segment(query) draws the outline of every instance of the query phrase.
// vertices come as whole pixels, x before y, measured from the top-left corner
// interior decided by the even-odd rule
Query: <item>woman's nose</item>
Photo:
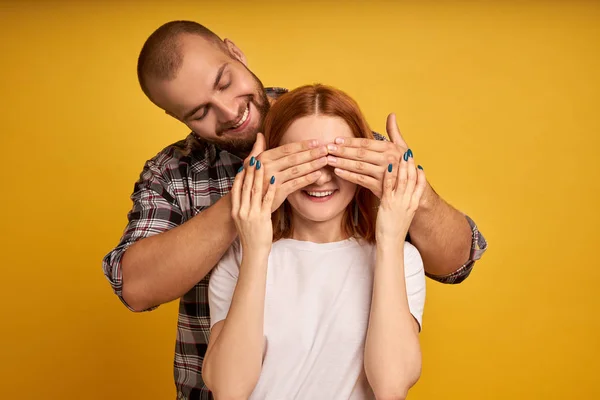
[[[328,166],[323,168],[322,167],[319,171],[322,173],[315,183],[317,185],[323,185],[331,181],[334,173],[332,167]]]

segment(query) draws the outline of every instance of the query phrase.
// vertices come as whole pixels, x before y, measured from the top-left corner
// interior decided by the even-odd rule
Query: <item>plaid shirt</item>
[[[126,249],[138,240],[164,232],[184,223],[216,202],[230,191],[236,172],[243,162],[240,158],[209,144],[200,142],[191,133],[187,138],[166,148],[146,163],[132,194],[133,207],[128,215],[128,223],[119,244],[103,259],[103,269],[114,291],[129,309],[122,296],[122,278],[121,261]],[[201,378],[201,368],[210,333],[210,319],[208,301],[209,274],[180,299],[177,335],[174,364],[174,374],[177,391],[177,399],[201,400],[213,398]],[[476,260],[480,258],[488,245],[471,219],[467,217],[473,232],[471,257],[461,268],[447,276],[429,276],[442,283],[459,283],[469,275]],[[287,90],[279,88],[267,88],[267,94],[271,97],[276,97]],[[377,140],[387,140],[382,136],[375,133]]]

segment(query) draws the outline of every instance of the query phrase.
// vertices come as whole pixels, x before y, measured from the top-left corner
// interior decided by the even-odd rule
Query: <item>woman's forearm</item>
[[[421,364],[421,357],[417,325],[409,309],[405,281],[403,245],[396,243],[378,243],[370,317],[365,348],[365,370],[367,378],[374,392],[377,399],[402,399],[406,397],[408,391],[416,382],[420,376]]]
[[[244,252],[240,269],[239,276],[229,311],[222,328],[213,346],[208,350],[203,368],[203,377],[207,386],[213,391],[217,399],[247,399],[252,392],[257,382],[261,372],[264,342],[263,333],[264,309],[268,255],[268,251]]]

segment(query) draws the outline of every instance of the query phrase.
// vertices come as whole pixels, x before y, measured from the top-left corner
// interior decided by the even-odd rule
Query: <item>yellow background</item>
[[[395,111],[405,137],[439,193],[476,220],[492,245],[469,279],[460,286],[443,286],[429,281],[423,340],[424,365],[422,378],[410,394],[410,399],[600,399],[598,379],[600,350],[598,233],[600,120],[600,2],[391,2],[349,3],[221,1],[114,1],[99,2],[0,2],[0,105],[1,259],[0,399],[173,399],[172,363],[176,326],[176,302],[150,313],[132,314],[123,307],[101,273],[101,259],[118,241],[130,207],[129,196],[145,160],[187,133],[186,128],[157,109],[141,94],[135,73],[137,55],[146,37],[159,25],[171,19],[194,19],[233,40],[246,54],[251,68],[266,84],[293,87],[314,81],[338,86],[357,99],[375,130],[384,131],[386,114]]]

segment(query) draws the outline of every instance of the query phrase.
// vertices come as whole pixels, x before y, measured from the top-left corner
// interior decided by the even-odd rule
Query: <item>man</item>
[[[275,175],[279,186],[275,203],[280,204],[291,192],[315,182],[324,166],[332,166],[341,177],[367,187],[380,197],[384,170],[390,162],[396,164],[404,154],[412,156],[398,130],[394,115],[388,117],[387,130],[392,142],[381,140],[361,140],[331,143],[302,142],[264,151],[264,138],[258,133],[270,104],[284,89],[264,89],[259,79],[247,68],[244,54],[230,40],[223,40],[201,25],[187,21],[173,21],[157,29],[144,44],[138,60],[138,75],[141,87],[150,100],[168,114],[187,125],[192,132],[187,138],[166,148],[146,163],[132,195],[133,207],[128,216],[129,222],[119,245],[104,258],[104,271],[118,297],[133,311],[150,310],[161,304],[180,298],[178,329],[174,366],[178,398],[211,399],[201,379],[201,367],[209,337],[209,315],[207,293],[209,273],[236,237],[236,231],[231,216],[229,191],[237,170],[250,155],[258,157],[266,169],[265,176]],[[446,203],[428,186],[409,232],[410,238],[422,255],[427,275],[440,282],[457,283],[465,279],[487,246],[472,221]]]

